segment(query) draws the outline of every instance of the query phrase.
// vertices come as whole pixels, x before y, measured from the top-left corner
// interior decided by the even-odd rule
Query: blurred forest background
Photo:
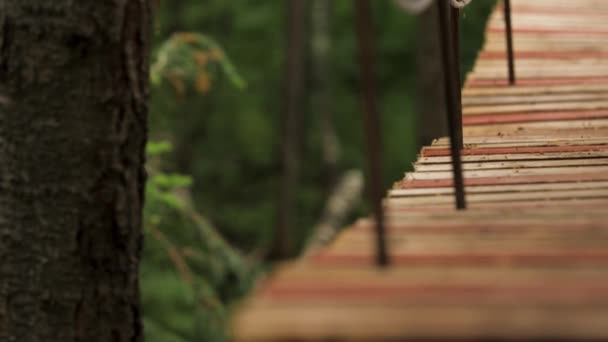
[[[152,71],[151,129],[148,150],[148,180],[145,216],[145,245],[141,274],[146,340],[150,342],[222,341],[226,339],[225,327],[233,303],[247,293],[258,275],[270,267],[265,258],[272,246],[273,230],[276,226],[281,170],[281,126],[287,35],[287,1],[176,0],[159,2]],[[298,251],[320,218],[333,184],[348,170],[364,170],[364,152],[359,93],[359,81],[352,1],[343,0],[311,0],[306,2],[305,18],[304,71],[306,78],[300,105],[305,115],[300,127],[301,160],[295,206],[297,210],[291,220],[290,235]],[[426,40],[435,41],[439,38],[420,28],[420,18],[404,13],[391,0],[372,1],[374,8],[378,90],[383,123],[384,164],[386,188],[401,177],[417,154],[417,119],[416,103],[417,47]],[[462,22],[462,63],[464,71],[469,70],[481,45],[484,26],[494,0],[475,1],[464,10]],[[351,215],[365,215],[365,207],[361,204]]]

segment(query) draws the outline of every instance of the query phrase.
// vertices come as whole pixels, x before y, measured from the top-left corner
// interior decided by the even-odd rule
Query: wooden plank
[[[566,36],[574,36],[591,35],[600,37],[604,37],[608,35],[608,29],[597,29],[589,28],[591,29],[579,28],[567,28],[563,29],[550,27],[541,28],[531,27],[524,27],[520,26],[512,31],[516,34],[538,34],[549,35],[547,34]],[[498,24],[489,28],[489,32],[498,33],[504,33],[504,29],[503,25],[498,25]]]
[[[608,173],[608,166],[585,166],[581,165],[579,166],[547,167],[538,169],[532,168],[508,169],[492,169],[486,170],[480,169],[464,170],[464,178],[503,178],[514,177],[537,176],[570,175]],[[444,179],[449,179],[453,176],[451,171],[435,171],[421,173],[411,172],[406,174],[405,180],[421,180]]]
[[[564,135],[578,134],[585,135],[591,132],[598,134],[608,133],[608,120],[604,119],[595,119],[591,120],[588,119],[584,120],[552,121],[532,122],[510,123],[465,126],[463,129],[465,136],[516,136],[539,135],[547,134]]]
[[[582,265],[603,266],[608,265],[608,252],[603,248],[592,249],[586,246],[579,249],[569,248],[564,251],[564,247],[544,250],[538,249],[530,251],[529,246],[518,251],[497,252],[491,249],[483,251],[479,250],[474,252],[466,250],[460,252],[456,251],[449,253],[419,253],[391,252],[391,263],[396,267],[416,267],[433,265],[447,267],[470,265],[492,267],[499,265],[509,265],[515,267],[549,266],[558,267],[577,267]],[[321,264],[331,264],[335,266],[357,266],[374,264],[374,252],[369,250],[355,252],[351,251],[339,253],[333,253],[325,252],[314,257],[314,262]]]
[[[494,268],[459,266],[447,269],[435,267],[403,268],[391,268],[384,270],[372,266],[354,267],[339,267],[328,265],[321,267],[307,263],[296,263],[281,265],[275,274],[265,281],[303,281],[313,279],[320,279],[331,282],[340,281],[354,283],[361,279],[372,279],[380,283],[400,285],[417,282],[428,283],[465,283],[473,279],[479,280],[485,283],[520,283],[530,280],[541,282],[558,283],[576,280],[577,281],[592,282],[597,280],[608,281],[608,268],[604,267],[557,268],[549,267],[517,267],[501,266]]]
[[[559,199],[552,199],[551,201],[523,200],[509,203],[501,202],[478,202],[468,204],[467,210],[472,210],[515,209],[520,210],[532,208],[539,209],[543,209],[557,207],[564,211],[580,210],[590,208],[595,208],[604,210],[608,204],[608,200],[604,198],[563,198]],[[390,205],[391,214],[396,213],[412,216],[417,213],[429,213],[436,214],[444,212],[449,212],[456,211],[453,203],[445,203],[441,204],[434,204],[415,206],[398,206]],[[500,212],[495,217],[501,217]],[[542,218],[547,221],[547,217]]]
[[[329,246],[281,269],[260,286],[255,299],[247,302],[234,321],[236,339],[249,341],[318,340],[370,341],[391,340],[564,339],[608,339],[608,241],[608,68],[602,62],[608,55],[608,0],[512,0],[517,84],[509,87],[506,80],[504,24],[500,7],[495,10],[488,24],[485,46],[463,90],[464,136],[463,165],[469,210],[457,212],[454,208],[449,140],[442,137],[423,149],[412,171],[394,185],[384,202],[387,240],[392,262],[390,269],[374,269],[374,221],[362,218],[341,233]]]
[[[387,306],[382,304],[365,306],[355,304],[347,305],[285,302],[272,305],[262,305],[236,317],[233,324],[236,341],[286,341],[296,336],[299,341],[323,341],[336,340],[337,335],[343,341],[376,341],[385,340],[418,341],[422,338],[444,340],[448,338],[458,340],[468,339],[475,340],[490,336],[497,339],[520,339],[524,338],[545,339],[595,339],[608,335],[608,327],[604,324],[608,319],[608,309],[600,307],[542,306],[517,306],[505,308],[490,307],[472,308],[468,306]]]
[[[499,136],[465,137],[465,149],[482,148],[500,148],[543,147],[587,146],[608,145],[608,139],[602,136],[556,134],[552,136],[539,135],[535,136],[531,135],[510,137]],[[426,150],[444,149],[449,147],[449,140],[445,138],[434,139],[430,146],[425,147]]]
[[[599,144],[595,145],[575,145],[553,146],[529,146],[501,147],[492,147],[470,148],[464,149],[462,152],[463,155],[480,155],[503,154],[514,153],[512,154],[533,153],[556,153],[575,152],[600,151],[608,149],[608,145]],[[427,147],[422,150],[421,155],[425,157],[440,156],[449,156],[450,152],[449,149],[441,148],[431,148]]]
[[[552,135],[539,135],[513,136],[484,136],[480,137],[474,136],[468,136],[464,138],[465,145],[469,147],[498,147],[531,146],[570,145],[591,145],[604,144],[608,143],[608,138],[601,135],[559,134]],[[450,146],[448,137],[441,137],[433,140],[429,148],[444,147]]]
[[[519,75],[517,83],[522,86],[549,86],[568,85],[591,84],[608,84],[608,75],[591,76],[547,77],[538,78],[540,77],[529,77],[526,75]],[[508,80],[501,75],[496,78],[479,77],[475,75],[472,75],[467,78],[466,86],[470,88],[492,86],[509,86]]]
[[[600,60],[608,58],[608,51],[587,51],[583,50],[577,51],[532,51],[518,50],[514,55],[516,59],[521,60],[532,59],[545,61],[548,60],[576,60],[587,59]],[[479,58],[487,60],[498,60],[503,61],[507,56],[506,52],[500,50],[498,51],[487,51],[480,53]]]
[[[533,168],[555,167],[574,166],[593,166],[608,165],[608,158],[593,158],[591,159],[572,159],[542,160],[507,161],[493,162],[481,162],[473,163],[465,161],[462,165],[464,170],[512,169]],[[414,164],[414,172],[425,172],[448,171],[452,170],[452,165],[448,163],[440,164],[437,163],[433,164]]]
[[[473,88],[465,87],[463,90],[463,97],[466,98],[470,96],[495,96],[504,95],[533,96],[559,94],[567,94],[571,93],[580,94],[597,94],[595,93],[604,94],[608,89],[608,83],[600,84],[587,84],[565,85],[532,86],[523,86],[519,84],[512,87],[493,87]]]
[[[496,193],[483,193],[473,192],[467,194],[467,201],[470,203],[482,202],[483,203],[494,202],[507,203],[519,201],[550,201],[554,199],[567,199],[576,198],[580,199],[595,198],[601,198],[608,199],[608,188],[603,187],[599,187],[594,189],[575,189],[555,191],[549,191],[545,190],[541,191],[514,192]],[[425,196],[421,195],[414,197],[393,197],[390,201],[403,205],[412,206],[434,204],[454,204],[454,198],[452,195],[440,194]]]
[[[475,106],[470,106],[463,107],[463,115],[467,116],[476,115],[499,114],[504,113],[520,113],[525,114],[539,112],[553,114],[557,114],[566,112],[571,114],[575,120],[577,114],[582,118],[587,118],[586,113],[591,112],[606,116],[608,112],[608,100],[600,100],[598,101],[564,102],[541,103],[505,104],[499,106],[495,105]]]
[[[476,125],[501,124],[506,123],[520,123],[535,122],[560,121],[572,120],[577,121],[583,119],[602,119],[608,117],[608,110],[588,110],[586,111],[580,111],[576,112],[572,111],[530,112],[511,113],[501,114],[483,114],[471,116],[471,115],[463,117],[463,124],[471,126]]]
[[[577,160],[591,159],[608,157],[608,150],[601,150],[599,151],[567,152],[543,153],[526,153],[504,154],[478,155],[471,155],[463,156],[463,163],[482,163],[489,162],[512,161],[564,160],[572,159]],[[451,163],[451,157],[447,156],[433,156],[431,157],[421,157],[417,160],[416,165],[429,164],[440,164]]]
[[[517,184],[474,186],[469,186],[465,188],[467,194],[496,193],[519,192],[519,193],[526,192],[556,191],[579,190],[586,190],[600,188],[608,188],[608,181],[599,182],[595,181],[593,182],[568,182],[556,184],[554,183],[527,184]],[[452,197],[454,192],[452,187],[436,187],[432,188],[420,188],[398,189],[389,191],[388,197],[403,197],[428,195],[439,196],[447,196]]]
[[[608,99],[608,94],[603,92],[593,93],[583,92],[585,93],[556,94],[554,95],[544,95],[530,94],[527,96],[518,95],[518,96],[511,95],[501,96],[467,96],[463,97],[463,106],[468,108],[472,107],[494,105],[494,106],[511,104],[529,104],[562,103],[575,103],[583,101],[604,101]],[[530,109],[526,108],[523,110],[526,111]]]

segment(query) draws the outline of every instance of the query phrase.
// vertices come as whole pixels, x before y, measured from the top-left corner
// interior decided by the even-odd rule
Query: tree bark
[[[152,10],[150,0],[84,1],[58,0],[0,0],[0,144],[0,341],[43,341],[130,342],[143,340],[139,306],[138,266],[141,244],[141,219],[145,178],[144,155],[147,128],[148,62]]]

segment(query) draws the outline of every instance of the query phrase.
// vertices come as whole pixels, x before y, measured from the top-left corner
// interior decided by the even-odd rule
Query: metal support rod
[[[386,248],[384,218],[382,202],[383,196],[381,145],[380,127],[376,99],[376,89],[374,71],[374,54],[373,29],[370,4],[369,0],[355,0],[356,31],[358,40],[359,60],[361,76],[361,88],[363,100],[362,104],[364,113],[364,127],[366,135],[368,174],[368,191],[370,198],[370,203],[375,217],[376,227],[376,261],[379,266],[387,266],[389,262]]]
[[[510,0],[504,0],[503,8],[504,12],[505,27],[506,39],[506,43],[508,63],[508,70],[509,84],[514,85],[516,81],[514,59],[513,38],[512,31],[511,8],[511,4]]]
[[[457,84],[456,69],[456,65],[457,61],[454,55],[455,49],[454,47],[453,36],[450,32],[450,16],[449,14],[450,0],[437,0],[439,9],[440,38],[441,42],[444,82],[449,130],[450,132],[450,145],[452,161],[453,177],[453,181],[455,194],[456,208],[461,210],[466,208],[462,167],[461,158],[461,149],[459,146],[459,138],[461,138],[461,126],[458,125],[457,113],[460,112],[456,89],[461,87]]]
[[[454,89],[457,102],[457,105],[455,109],[455,114],[456,126],[459,127],[457,136],[458,146],[462,151],[464,145],[463,141],[462,122],[462,95],[461,88],[462,84],[461,77],[461,63],[460,30],[460,9],[450,6],[451,10],[452,38],[454,50],[455,70],[455,77],[457,86]]]

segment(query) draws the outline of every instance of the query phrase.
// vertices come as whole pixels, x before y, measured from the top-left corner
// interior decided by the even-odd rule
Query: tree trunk
[[[282,108],[281,156],[282,172],[278,208],[278,217],[274,245],[270,255],[271,259],[283,259],[293,254],[291,237],[294,226],[294,218],[297,214],[296,208],[297,202],[297,189],[299,177],[301,152],[300,147],[301,143],[302,107],[302,102],[304,87],[304,60],[305,20],[306,0],[290,0],[284,2],[287,12],[286,24],[287,32],[287,46],[285,66],[284,96]]]
[[[417,84],[416,109],[418,115],[418,147],[429,145],[435,138],[448,135],[447,116],[445,102],[445,96],[443,88],[443,74],[441,66],[441,54],[439,42],[439,30],[437,1],[433,1],[431,6],[417,18],[417,28],[419,40],[417,42],[416,56],[417,64]]]
[[[331,70],[331,49],[332,41],[331,32],[332,0],[311,0],[312,27],[311,38],[312,76],[312,113],[319,116],[319,129],[321,137],[321,149],[326,181],[325,187],[328,191],[327,196],[336,184],[338,173],[338,164],[340,152],[340,145],[334,125],[332,111]]]
[[[152,9],[148,0],[81,1],[61,0],[0,0],[0,341],[41,342],[77,341],[130,342],[143,340],[139,305],[138,268],[141,245],[141,218],[145,178],[144,159],[147,126],[148,60]]]

